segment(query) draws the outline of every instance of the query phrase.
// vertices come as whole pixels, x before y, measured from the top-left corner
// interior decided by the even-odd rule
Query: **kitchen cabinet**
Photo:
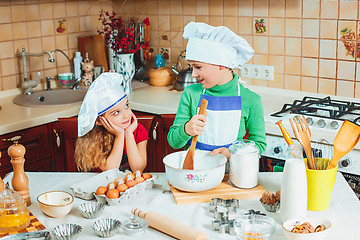
[[[0,137],[1,140],[13,138],[15,136],[22,136],[18,143],[22,144],[26,150],[24,158],[25,158],[25,162],[24,167],[25,171],[54,171],[54,165],[52,159],[52,148],[51,139],[48,133],[50,129],[50,125],[48,124],[38,126],[14,132],[2,135]],[[0,144],[1,157],[0,176],[3,177],[9,172],[14,171],[10,162],[11,158],[9,156],[7,152],[8,148],[13,144],[13,142],[5,141],[1,141]]]

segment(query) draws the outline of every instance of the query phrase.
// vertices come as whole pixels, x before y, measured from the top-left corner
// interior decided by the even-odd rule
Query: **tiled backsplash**
[[[61,1],[26,1],[0,1],[0,62],[1,66],[0,89],[5,90],[17,87],[22,80],[20,59],[14,55],[24,46],[31,52],[61,48],[72,57],[77,49],[77,37],[96,33],[99,22],[97,18],[101,8],[116,10],[122,16],[135,16],[141,19],[149,16],[151,27],[150,46],[154,49],[153,58],[163,48],[170,48],[170,61],[167,65],[175,64],[179,53],[185,48],[186,42],[182,37],[183,28],[189,21],[200,21],[215,25],[225,25],[246,39],[255,50],[255,54],[250,63],[264,65],[271,65],[275,67],[275,81],[246,79],[249,84],[343,96],[360,98],[360,53],[356,55],[359,31],[359,0],[165,0]],[[42,70],[42,78],[69,70],[66,61],[59,59],[55,65],[47,62],[45,57],[41,58],[31,57],[30,62],[31,74],[34,78],[38,69]],[[60,34],[56,32],[58,20],[66,19],[67,32]],[[167,35],[167,41],[162,37]],[[155,64],[150,61],[149,66]]]

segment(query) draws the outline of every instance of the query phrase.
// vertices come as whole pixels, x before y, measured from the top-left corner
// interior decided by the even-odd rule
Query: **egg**
[[[101,187],[98,187],[95,193],[97,195],[102,195],[106,193],[107,192],[107,188],[103,186],[99,186]]]
[[[126,191],[129,187],[125,184],[121,183],[123,184],[119,184],[116,189],[120,192],[122,192]]]
[[[114,199],[119,198],[120,194],[118,190],[116,189],[111,189],[107,191],[106,196],[107,197],[110,199]]]
[[[117,186],[124,183],[124,180],[121,178],[116,178],[114,181],[115,186]]]
[[[130,188],[136,185],[138,183],[134,180],[130,180],[126,182],[126,185]]]
[[[109,190],[109,189],[113,189],[117,187],[116,186],[114,182],[109,182],[111,183],[108,183],[106,188]]]
[[[136,177],[135,180],[137,183],[141,183],[145,181],[145,179],[143,177],[139,176],[140,177]]]
[[[128,173],[124,178],[124,181],[125,183],[129,181],[130,180],[134,180],[135,178],[135,177],[132,173]]]
[[[149,173],[144,173],[142,177],[146,180],[153,177],[152,176],[150,173]]]

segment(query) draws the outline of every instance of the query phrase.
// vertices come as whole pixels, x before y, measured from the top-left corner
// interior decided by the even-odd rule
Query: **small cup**
[[[81,212],[82,216],[89,219],[93,219],[99,217],[102,213],[105,207],[106,206],[102,203],[96,202],[87,202],[82,204],[77,207],[80,212]]]
[[[60,73],[62,74],[58,74],[59,83],[61,87],[69,87],[71,86],[71,82],[73,75],[72,73]]]
[[[77,238],[80,233],[82,229],[83,228],[79,225],[75,224],[61,224],[63,225],[56,226],[56,227],[52,229],[52,233],[55,237],[58,240],[73,240],[77,239]]]
[[[121,223],[119,220],[113,219],[101,219],[97,221],[96,221],[92,224],[92,228],[96,233],[99,236],[105,238],[114,236],[119,230],[121,225]]]

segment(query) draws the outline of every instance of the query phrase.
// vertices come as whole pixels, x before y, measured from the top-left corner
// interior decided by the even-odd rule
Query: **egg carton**
[[[74,196],[86,200],[91,200],[95,198],[102,203],[107,203],[110,205],[116,205],[122,203],[131,198],[143,192],[147,189],[152,188],[155,180],[156,180],[157,176],[153,176],[153,177],[128,189],[124,192],[120,193],[120,197],[116,199],[110,199],[103,195],[95,195],[96,189],[100,186],[107,186],[108,183],[113,181],[117,178],[124,178],[130,171],[123,172],[118,169],[110,169],[112,170],[105,171],[94,176],[88,178],[70,186],[70,188],[73,192]]]

